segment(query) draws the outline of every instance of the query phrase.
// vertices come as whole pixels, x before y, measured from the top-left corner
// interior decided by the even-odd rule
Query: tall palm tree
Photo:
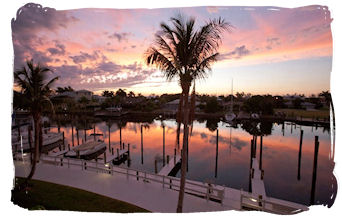
[[[146,52],[146,59],[147,65],[154,65],[163,72],[168,82],[176,78],[182,90],[177,120],[181,120],[183,124],[183,139],[181,173],[181,179],[179,197],[177,208],[177,212],[182,212],[184,193],[186,169],[186,163],[189,129],[189,115],[190,111],[189,94],[192,83],[197,79],[202,79],[207,77],[208,73],[211,69],[211,64],[216,61],[219,55],[217,51],[220,44],[223,31],[230,31],[231,25],[221,18],[210,20],[202,26],[196,32],[195,27],[195,18],[190,18],[186,19],[180,14],[170,19],[172,27],[163,22],[160,25],[161,30],[156,33],[154,44]]]
[[[14,77],[16,85],[20,88],[21,92],[26,98],[28,101],[28,108],[33,119],[34,129],[34,143],[33,160],[30,173],[27,178],[26,182],[31,179],[34,174],[36,168],[36,164],[39,160],[42,144],[42,131],[41,116],[43,108],[47,101],[53,110],[53,106],[49,98],[51,91],[50,87],[59,77],[55,77],[49,80],[47,78],[47,73],[51,71],[49,68],[40,65],[39,63],[35,65],[31,59],[30,61],[26,61],[26,65],[21,68],[21,69],[14,72]]]

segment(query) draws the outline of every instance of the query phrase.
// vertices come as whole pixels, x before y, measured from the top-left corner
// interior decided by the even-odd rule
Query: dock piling
[[[174,166],[176,163],[176,149],[174,149]]]
[[[313,171],[312,180],[311,193],[310,204],[313,205],[315,204],[315,193],[316,187],[317,169],[318,152],[319,146],[319,137],[317,136],[315,136],[315,147],[314,154]]]
[[[216,139],[216,152],[215,167],[215,178],[217,178],[217,173],[218,159],[218,146],[219,132],[217,128]]]
[[[262,150],[263,140],[263,136],[260,136],[260,154],[259,152],[260,156],[259,159],[260,157],[259,162],[259,169],[262,170]]]
[[[74,146],[74,127],[72,122],[72,146]]]
[[[163,166],[165,166],[165,127],[163,124]]]
[[[106,152],[104,152],[104,163],[106,163]]]
[[[299,147],[298,162],[298,167],[297,180],[300,180],[301,178],[300,173],[301,175],[301,162],[302,148],[303,134],[303,130],[301,130],[300,133],[300,142]]]
[[[168,154],[166,159],[168,160],[166,161],[168,165],[169,163],[169,156]]]
[[[95,125],[94,123],[94,130],[93,134],[94,138],[94,141],[96,141],[96,137],[95,132],[96,132]]]
[[[63,138],[63,145],[65,142],[65,138],[64,131],[62,132]]]
[[[79,145],[79,131],[77,127],[76,131],[77,137],[77,145]]]
[[[154,163],[155,169],[155,174],[157,174],[157,162],[156,158]]]

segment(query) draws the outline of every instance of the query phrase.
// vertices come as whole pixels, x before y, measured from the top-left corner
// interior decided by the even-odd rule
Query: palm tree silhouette
[[[179,196],[177,208],[177,212],[182,212],[184,193],[186,169],[186,152],[188,144],[189,124],[190,119],[189,116],[190,112],[189,94],[192,83],[197,79],[203,79],[207,77],[208,73],[211,69],[211,64],[217,60],[219,54],[217,50],[221,41],[221,34],[226,30],[230,31],[231,25],[221,18],[210,20],[196,31],[194,27],[195,25],[195,18],[185,18],[180,14],[170,19],[172,27],[163,22],[160,25],[161,30],[155,34],[155,39],[154,44],[145,52],[147,65],[154,65],[163,72],[167,80],[170,81],[176,78],[182,89],[178,111],[178,116],[177,118],[179,125],[178,129],[180,129],[180,123],[183,122],[184,129],[183,138],[181,174],[181,179]],[[178,141],[179,136],[176,137]]]
[[[42,111],[45,105],[44,102],[48,102],[53,111],[53,105],[49,98],[51,91],[50,87],[59,77],[55,77],[48,81],[47,80],[47,73],[51,71],[50,69],[39,64],[35,65],[31,59],[30,61],[26,61],[26,66],[24,66],[19,70],[15,71],[14,74],[15,83],[17,84],[21,91],[28,101],[28,108],[33,119],[34,129],[34,145],[33,160],[30,173],[26,179],[26,184],[31,179],[34,174],[36,168],[36,164],[39,160],[42,144],[42,128],[41,117]]]

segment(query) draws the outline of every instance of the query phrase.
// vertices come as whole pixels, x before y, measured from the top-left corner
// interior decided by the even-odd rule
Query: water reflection
[[[264,170],[264,179],[267,195],[308,205],[312,202],[316,204],[331,204],[330,195],[336,191],[336,180],[332,173],[334,165],[333,161],[329,158],[330,150],[330,133],[327,127],[295,125],[290,123],[254,122],[247,121],[231,126],[217,119],[209,121],[201,120],[193,122],[193,131],[189,143],[187,179],[203,181],[231,187],[237,189],[250,190],[250,177],[251,157],[255,156],[259,161],[259,167]],[[59,125],[60,130],[65,132],[66,141],[74,145],[83,143],[79,138],[86,139],[92,139],[91,133],[103,134],[103,138],[110,150],[119,148],[123,143],[130,144],[130,161],[125,161],[121,166],[151,172],[160,171],[168,157],[172,159],[176,146],[177,123],[173,120],[166,119],[124,120],[105,120],[88,119],[84,117],[77,117],[72,121],[60,120]],[[315,143],[315,136],[319,136],[319,148],[316,159],[316,169],[314,169]],[[52,131],[58,131],[58,125],[54,124]],[[310,192],[314,192],[314,200],[311,199],[313,194]]]

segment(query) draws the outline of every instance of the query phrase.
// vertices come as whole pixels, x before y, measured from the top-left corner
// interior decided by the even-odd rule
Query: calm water
[[[264,180],[267,195],[278,198],[309,205],[310,201],[314,154],[314,137],[319,136],[319,146],[315,195],[315,204],[324,204],[331,203],[330,197],[333,191],[331,186],[334,182],[332,172],[334,163],[329,157],[331,145],[330,140],[330,131],[321,127],[301,126],[288,123],[283,124],[269,123],[257,127],[262,129],[263,133],[268,135],[263,136],[262,159],[262,166],[264,170]],[[251,132],[249,123],[245,125],[239,125],[233,128],[222,122],[211,124],[205,121],[201,123],[196,121],[193,127],[192,135],[189,142],[188,179],[214,183],[248,191],[249,187],[250,152],[251,148],[250,142],[253,137],[247,131]],[[163,150],[163,129],[161,120],[155,120],[143,127],[143,146],[141,142],[141,123],[128,122],[122,125],[122,142],[131,144],[131,165],[123,164],[119,166],[151,172],[155,170],[155,159],[158,159],[158,172],[162,168]],[[108,144],[110,131],[111,147],[119,148],[120,129],[115,121],[103,121],[89,124],[88,128],[95,126],[96,133],[102,133],[104,141]],[[165,156],[169,154],[171,161],[176,145],[176,122],[172,120],[164,120],[165,130]],[[66,141],[72,145],[72,139],[71,124],[59,129],[65,132]],[[304,132],[300,167],[299,169],[298,164],[300,132],[301,128]],[[257,157],[259,161],[260,147],[260,137],[258,137],[257,150]],[[92,138],[93,129],[85,131],[88,139]],[[216,126],[218,130],[218,152],[216,152]],[[79,130],[80,143],[84,136],[84,130]],[[77,145],[76,132],[74,127],[74,145]],[[50,130],[56,132],[55,127]],[[180,172],[176,175],[180,177]],[[300,169],[300,178],[298,175]]]

